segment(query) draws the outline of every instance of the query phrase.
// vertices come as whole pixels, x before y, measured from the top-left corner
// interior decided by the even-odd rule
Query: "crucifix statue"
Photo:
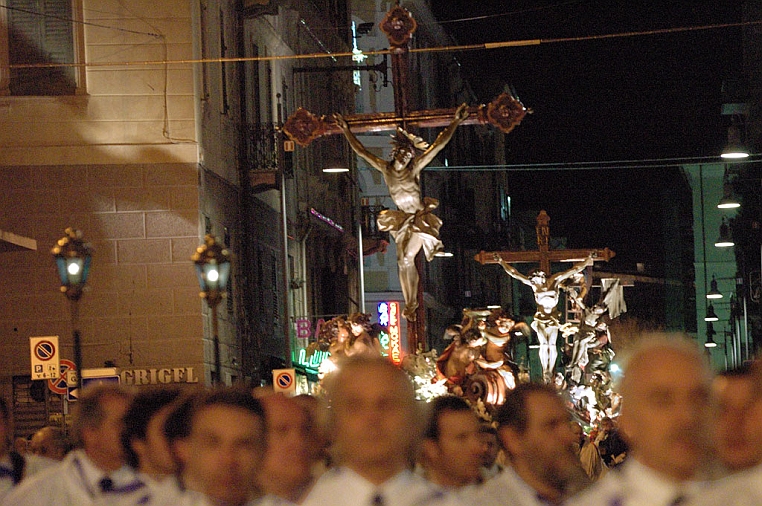
[[[434,143],[429,145],[420,138],[412,135],[399,127],[393,141],[394,147],[391,160],[387,162],[368,151],[352,132],[340,114],[334,114],[334,118],[344,133],[352,149],[372,167],[381,172],[397,210],[385,210],[380,213],[377,220],[379,230],[390,232],[397,246],[397,264],[405,306],[403,314],[409,321],[415,321],[418,305],[418,291],[419,277],[415,259],[422,248],[427,261],[431,261],[436,253],[444,249],[438,235],[442,221],[431,212],[439,205],[435,198],[421,197],[420,175],[423,170],[445,146],[451,139],[457,126],[469,116],[464,103],[455,111],[455,117],[447,128],[440,133]]]
[[[557,307],[563,282],[577,275],[596,261],[607,261],[616,254],[609,249],[561,250],[549,250],[550,231],[549,226],[549,217],[543,209],[538,215],[536,228],[538,247],[538,251],[504,252],[481,252],[474,258],[481,263],[499,263],[507,274],[532,288],[537,308],[531,325],[537,334],[540,345],[539,353],[544,383],[551,383],[557,357],[557,337],[560,324],[559,313]],[[522,262],[539,262],[541,268],[526,276],[510,264]],[[576,262],[571,268],[565,271],[551,274],[550,261],[563,262]]]
[[[403,313],[408,321],[408,350],[413,353],[423,346],[423,316],[417,257],[422,249],[428,261],[443,247],[438,234],[442,221],[431,212],[439,204],[434,198],[421,197],[420,174],[450,140],[457,126],[463,124],[491,124],[507,134],[530,112],[519,100],[508,93],[504,93],[488,104],[474,107],[463,104],[456,109],[443,109],[410,111],[408,106],[407,83],[409,44],[417,24],[409,11],[399,5],[398,0],[379,25],[389,40],[394,91],[395,112],[383,113],[317,116],[300,107],[284,124],[283,130],[297,145],[306,146],[314,140],[325,135],[343,134],[357,154],[382,173],[393,201],[398,209],[385,211],[378,218],[379,230],[390,231],[397,245],[397,258],[400,281],[406,306]],[[372,154],[358,140],[354,134],[394,130],[392,159],[388,162]],[[412,126],[420,128],[445,127],[431,146],[409,131]]]

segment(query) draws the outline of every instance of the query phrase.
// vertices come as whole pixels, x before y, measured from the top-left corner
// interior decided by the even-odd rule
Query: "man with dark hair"
[[[311,415],[299,401],[279,393],[271,393],[260,398],[266,413],[267,431],[267,448],[258,479],[259,487],[265,498],[260,504],[281,505],[299,503],[307,493],[313,482],[312,470],[319,456],[314,447],[317,443]]]
[[[146,479],[160,481],[164,478],[175,473],[177,466],[169,449],[167,440],[164,434],[164,424],[173,407],[173,403],[181,396],[180,388],[160,387],[145,389],[136,394],[124,418],[125,428],[121,438],[122,444],[125,451],[127,464],[134,468]]]
[[[423,440],[421,465],[427,480],[446,489],[456,489],[477,483],[480,478],[481,450],[482,446],[479,436],[479,424],[476,416],[466,401],[460,397],[448,395],[436,398],[431,404],[429,417]]]
[[[728,474],[724,479],[715,481],[711,490],[702,493],[699,499],[690,504],[703,505],[744,506],[762,504],[762,363],[758,360],[753,364],[745,364],[738,368],[721,373],[713,380],[713,389],[718,401],[718,415],[714,425],[715,441],[715,455]]]
[[[188,490],[202,494],[212,502],[233,506],[243,506],[256,495],[256,479],[264,456],[266,439],[265,416],[261,403],[246,390],[235,388],[223,388],[201,395],[193,404],[189,420],[189,432],[187,437],[175,441],[181,466],[181,481]]]
[[[115,497],[123,493],[130,493],[145,486],[143,482],[138,479],[133,469],[125,465],[124,454],[120,439],[124,426],[123,419],[132,397],[129,392],[116,384],[110,383],[85,388],[74,409],[72,424],[73,438],[78,448],[70,453],[61,463],[25,480],[6,497],[3,506],[83,506],[90,505],[108,495]]]
[[[481,443],[481,472],[482,480],[485,481],[498,475],[503,469],[503,464],[497,459],[500,455],[501,446],[499,441],[497,429],[489,423],[481,423],[479,429],[479,435]]]
[[[10,426],[10,414],[6,403],[4,399],[0,397],[0,500],[13,487],[22,479],[24,473],[25,461],[21,455],[11,449],[10,440],[11,433]]]
[[[256,497],[256,478],[264,454],[266,434],[263,409],[259,401],[252,396],[249,391],[241,388],[223,387],[208,391],[196,391],[178,398],[172,405],[172,411],[165,421],[164,434],[178,462],[177,479],[164,480],[148,488],[146,493],[134,495],[130,501],[116,503],[122,506],[207,506],[212,505],[243,506]]]
[[[628,449],[627,444],[614,420],[608,417],[604,417],[600,421],[598,426],[599,430],[596,441],[600,456],[607,467],[612,468],[622,464],[625,460]]]
[[[718,399],[718,418],[715,424],[716,455],[729,472],[734,473],[750,469],[762,463],[762,389],[751,367],[747,365],[719,374],[713,382],[713,389]]]
[[[499,408],[496,416],[499,437],[510,463],[499,475],[484,484],[474,497],[474,503],[485,506],[499,506],[515,504],[526,506],[556,504],[589,482],[575,452],[576,439],[569,425],[571,417],[558,394],[551,386],[537,383],[526,383],[518,386],[507,395],[505,403]]]
[[[36,473],[56,463],[54,460],[36,455],[27,454],[23,455],[14,450],[10,445],[12,435],[9,410],[5,400],[0,396],[0,504],[5,495],[23,479]]]

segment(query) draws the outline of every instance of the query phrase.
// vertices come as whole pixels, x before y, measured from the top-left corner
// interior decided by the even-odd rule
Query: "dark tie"
[[[383,497],[381,494],[377,493],[373,496],[371,504],[373,506],[384,506],[385,502]]]
[[[110,492],[114,490],[114,484],[112,479],[107,476],[106,476],[99,481],[99,486],[101,491],[105,493],[106,493]]]

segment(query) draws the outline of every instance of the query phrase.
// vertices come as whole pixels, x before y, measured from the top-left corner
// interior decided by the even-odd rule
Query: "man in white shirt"
[[[11,491],[21,480],[57,463],[50,458],[29,454],[22,455],[13,450],[10,445],[11,427],[9,409],[4,399],[0,397],[0,504],[5,495]]]
[[[189,435],[175,443],[180,461],[182,483],[189,490],[203,495],[213,504],[223,504],[227,506],[242,506],[257,496],[256,478],[261,466],[265,450],[266,436],[264,413],[260,402],[246,390],[234,388],[224,388],[201,396],[194,404],[189,421]],[[175,504],[173,501],[159,504]]]
[[[97,506],[104,504],[127,505],[146,503],[161,487],[173,488],[179,493],[175,476],[179,465],[171,451],[169,442],[164,432],[164,426],[168,417],[181,397],[180,389],[167,386],[143,388],[134,397],[124,417],[125,427],[121,436],[127,464],[134,469],[145,486],[130,492],[123,493],[118,496],[108,495],[96,502]]]
[[[557,392],[548,384],[528,383],[519,385],[507,395],[505,403],[499,408],[496,417],[498,424],[498,435],[509,460],[509,465],[498,475],[484,484],[474,497],[474,503],[483,506],[541,506],[558,503],[570,493],[588,484],[588,479],[575,452],[576,437],[570,427],[571,416]]]
[[[712,405],[710,384],[711,374],[702,353],[695,341],[679,336],[658,335],[641,338],[625,365],[620,389],[623,399],[619,425],[629,444],[628,458],[623,465],[609,472],[588,490],[571,500],[569,504],[577,506],[633,506],[637,505],[670,506],[683,503],[699,493],[709,460]]]
[[[762,364],[757,362],[752,366],[743,366],[737,369],[721,373],[712,383],[718,402],[718,415],[714,425],[715,431],[715,455],[728,474],[724,478],[712,483],[709,491],[701,495],[694,503],[703,505],[720,504],[724,506],[762,504]]]
[[[302,504],[306,506],[420,506],[445,500],[442,492],[411,471],[415,450],[422,432],[422,420],[415,400],[413,386],[407,375],[387,360],[380,358],[353,357],[341,362],[340,367],[327,378],[326,388],[330,401],[331,430],[336,467],[322,474]]]
[[[760,378],[749,365],[738,369],[720,373],[713,383],[718,402],[718,416],[715,427],[716,455],[729,472],[734,473],[750,470],[762,463],[762,386],[759,382]]]
[[[280,393],[271,393],[259,398],[265,410],[267,429],[267,446],[262,467],[257,478],[260,490],[265,496],[258,504],[300,504],[313,482],[312,470],[319,454],[313,449],[317,443],[311,417],[304,406],[295,400]]]
[[[123,428],[123,418],[131,400],[131,394],[115,383],[94,386],[84,390],[74,409],[72,425],[72,436],[79,449],[70,452],[62,462],[23,481],[4,499],[3,506],[87,506],[107,495],[129,493],[144,486],[143,482],[138,479],[133,469],[126,465],[120,439]]]
[[[482,446],[481,453],[481,466],[480,473],[482,482],[486,481],[498,475],[504,468],[501,460],[499,460],[501,449],[496,428],[485,422],[481,422],[479,430],[479,434]]]
[[[68,439],[64,433],[59,427],[51,426],[45,426],[33,434],[29,444],[29,451],[35,455],[56,461],[61,461],[70,450]]]
[[[424,435],[421,457],[424,478],[445,489],[453,490],[477,484],[481,477],[481,457],[482,443],[480,438],[478,421],[474,412],[463,398],[451,395],[435,398],[431,403],[428,423]]]

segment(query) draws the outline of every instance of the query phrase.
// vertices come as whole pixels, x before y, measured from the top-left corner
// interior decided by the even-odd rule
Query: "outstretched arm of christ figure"
[[[497,252],[493,256],[495,261],[497,261],[503,268],[507,274],[525,284],[529,286],[534,288],[533,284],[529,278],[520,272],[511,265],[503,260],[501,256]]]
[[[356,137],[351,131],[348,124],[341,114],[334,112],[333,117],[337,124],[344,134],[350,145],[357,155],[364,159],[371,166],[382,172],[386,171],[387,162],[384,160],[368,151],[365,147]]]
[[[561,283],[562,282],[583,271],[585,268],[594,264],[593,256],[592,252],[586,259],[576,264],[571,268],[569,270],[557,273],[549,277],[547,284],[550,287],[559,288]]]
[[[467,104],[463,103],[456,109],[454,118],[450,124],[440,133],[432,144],[419,156],[415,162],[414,173],[418,174],[426,167],[447,144],[451,139],[456,129],[469,115],[467,108]]]

